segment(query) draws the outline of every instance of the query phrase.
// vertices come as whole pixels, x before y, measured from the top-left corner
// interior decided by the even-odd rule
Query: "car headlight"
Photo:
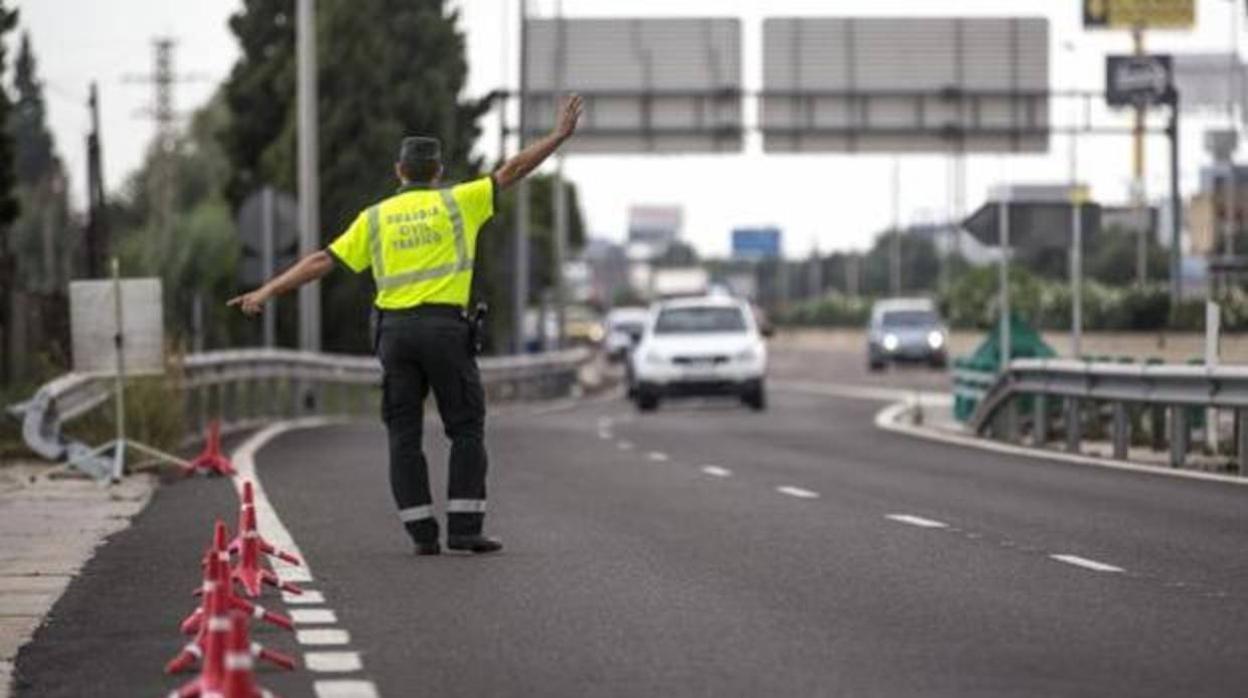
[[[882,343],[884,349],[889,352],[896,351],[899,345],[899,338],[894,334],[885,334]]]
[[[758,358],[759,354],[757,348],[753,346],[749,346],[736,353],[734,358],[740,361],[752,361]]]
[[[589,329],[588,335],[591,342],[598,343],[604,339],[605,335],[604,329],[599,325],[594,325]]]
[[[944,345],[945,339],[944,333],[938,330],[932,330],[927,337],[927,342],[930,348],[934,350],[938,350]]]

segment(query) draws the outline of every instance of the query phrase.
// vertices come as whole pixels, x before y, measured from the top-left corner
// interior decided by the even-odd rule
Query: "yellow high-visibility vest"
[[[487,176],[458,185],[440,189],[412,186],[362,211],[351,225],[329,246],[328,251],[356,274],[371,268],[377,289],[374,304],[381,309],[399,309],[433,303],[467,306],[470,294],[475,250],[480,227],[494,214],[495,187],[492,178]]]

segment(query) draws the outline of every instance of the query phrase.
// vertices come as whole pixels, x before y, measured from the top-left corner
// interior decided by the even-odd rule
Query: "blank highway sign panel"
[[[585,113],[576,137],[565,146],[573,153],[674,153],[739,152],[742,147],[742,85],[740,20],[732,18],[638,18],[632,19],[529,19],[527,71],[529,96],[526,112],[528,137],[542,135],[551,128],[560,94],[575,90],[585,98]]]
[[[117,369],[115,342],[117,329],[114,284],[113,280],[79,280],[70,282],[70,313],[74,371],[114,375]],[[163,303],[160,279],[155,278],[121,279],[125,368],[128,375],[161,373],[164,369]]]
[[[764,95],[758,108],[766,152],[836,151],[887,152],[1042,152],[1048,149],[1049,110],[1048,21],[1043,18],[804,18],[770,18],[764,21],[763,76]]]

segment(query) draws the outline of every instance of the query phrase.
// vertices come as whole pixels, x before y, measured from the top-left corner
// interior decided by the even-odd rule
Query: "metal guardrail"
[[[348,415],[378,414],[382,371],[375,357],[311,353],[281,349],[240,349],[190,354],[170,367],[164,378],[175,409],[181,409],[188,439],[197,438],[211,419],[220,420],[224,430],[246,428],[273,420],[312,415]],[[30,449],[48,460],[77,460],[92,447],[68,436],[63,427],[110,401],[114,379],[108,375],[69,373],[44,384],[31,399],[8,408],[9,413],[22,421],[23,438]],[[578,371],[593,355],[587,347],[562,351],[513,357],[486,357],[478,361],[488,400],[524,400],[556,397],[569,394],[576,383]],[[88,463],[84,469],[98,476],[109,470],[103,464]]]
[[[980,402],[968,425],[977,435],[993,435],[1012,441],[1021,441],[1028,431],[1032,443],[1041,447],[1049,443],[1052,427],[1059,426],[1064,433],[1066,450],[1077,452],[1086,433],[1105,432],[1111,437],[1114,458],[1126,459],[1134,431],[1146,428],[1150,448],[1160,451],[1168,445],[1170,466],[1183,467],[1190,449],[1193,424],[1204,421],[1208,410],[1232,410],[1235,436],[1230,440],[1240,475],[1248,475],[1248,367],[1177,364],[1129,364],[1051,359],[1014,359]],[[1216,420],[1211,420],[1205,428],[1217,429]]]

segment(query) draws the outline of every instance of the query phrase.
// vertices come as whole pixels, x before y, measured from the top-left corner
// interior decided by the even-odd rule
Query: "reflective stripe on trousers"
[[[383,247],[380,232],[380,203],[368,208],[367,218],[374,277],[378,290],[387,289],[440,278],[472,269],[473,261],[468,254],[462,213],[450,189],[443,189],[439,192],[452,224],[456,257],[456,261],[434,267],[393,274],[385,274]]]

